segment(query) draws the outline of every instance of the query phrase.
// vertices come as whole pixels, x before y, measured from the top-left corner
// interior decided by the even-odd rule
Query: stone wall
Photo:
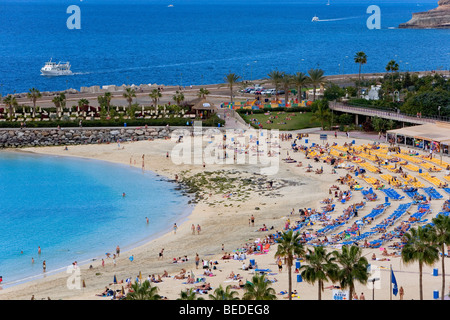
[[[64,128],[60,129],[52,128],[34,128],[12,129],[0,129],[0,148],[11,148],[41,146],[88,144],[104,143],[122,141],[138,141],[161,138],[166,138],[171,136],[170,132],[178,128],[156,127],[150,127],[146,128],[142,127],[100,128],[87,128]],[[191,129],[188,126],[181,129]]]

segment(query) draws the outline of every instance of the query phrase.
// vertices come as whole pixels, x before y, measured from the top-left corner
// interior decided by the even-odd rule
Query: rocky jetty
[[[42,128],[14,129],[0,129],[0,148],[16,148],[25,147],[48,146],[77,145],[82,144],[114,143],[117,141],[137,141],[153,139],[159,139],[170,138],[170,130],[165,127],[154,127],[150,128],[84,128],[46,129]]]
[[[412,19],[405,23],[399,25],[399,28],[414,28],[418,29],[441,28],[450,28],[450,0],[440,0],[438,3],[438,7],[429,11],[424,12],[414,13]]]

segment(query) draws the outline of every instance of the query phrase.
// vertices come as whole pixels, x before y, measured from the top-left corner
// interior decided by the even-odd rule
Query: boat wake
[[[314,21],[321,22],[326,22],[337,21],[341,21],[345,20],[354,19],[362,17],[363,16],[357,16],[353,17],[346,17],[342,18],[328,19],[319,19]]]
[[[92,72],[75,72],[71,75],[82,75],[89,74]]]

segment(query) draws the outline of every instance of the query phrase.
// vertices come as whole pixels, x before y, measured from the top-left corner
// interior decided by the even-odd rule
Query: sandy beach
[[[80,266],[80,276],[86,287],[69,289],[68,284],[69,275],[65,272],[46,276],[40,279],[0,290],[0,300],[28,300],[34,295],[35,299],[90,300],[108,300],[112,298],[99,296],[106,287],[119,289],[126,284],[112,284],[115,275],[119,281],[130,278],[134,281],[141,272],[143,281],[150,275],[162,275],[165,270],[171,276],[163,278],[161,283],[152,284],[159,288],[159,294],[171,300],[178,298],[181,291],[195,286],[174,278],[182,268],[198,277],[202,275],[201,261],[197,270],[194,260],[196,253],[202,259],[218,262],[212,276],[207,276],[206,280],[214,290],[220,285],[237,285],[239,281],[228,278],[231,272],[241,275],[244,282],[251,279],[254,271],[241,270],[242,261],[221,259],[224,253],[232,251],[283,229],[288,218],[292,224],[299,219],[298,209],[303,208],[320,209],[322,200],[329,197],[329,187],[337,184],[336,180],[347,173],[344,169],[332,175],[330,165],[306,159],[303,152],[291,152],[291,141],[281,141],[280,158],[284,158],[287,153],[294,159],[303,163],[302,168],[293,163],[279,162],[279,172],[267,179],[273,180],[273,189],[267,189],[265,177],[259,174],[259,166],[246,164],[216,165],[175,164],[166,156],[177,144],[170,140],[155,140],[153,141],[124,142],[119,150],[117,144],[84,145],[70,146],[67,151],[62,147],[25,148],[20,151],[52,155],[90,158],[141,167],[141,156],[145,153],[145,170],[151,170],[162,176],[173,179],[177,176],[193,176],[207,172],[213,172],[238,179],[261,177],[263,181],[244,197],[235,193],[225,198],[224,193],[205,191],[205,196],[196,205],[191,215],[179,225],[175,235],[172,229],[160,237],[126,252],[121,252],[114,267],[112,260],[105,257],[105,267],[97,260]],[[371,261],[372,254],[382,258],[380,249],[362,249],[371,266],[378,267],[380,280],[373,289],[367,285],[357,284],[355,289],[358,297],[363,293],[366,299],[386,300],[390,300],[390,265],[394,271],[398,285],[404,288],[404,300],[419,299],[419,264],[404,265],[399,257],[391,256],[385,261]],[[268,277],[277,293],[288,290],[288,276],[286,267],[279,271],[275,260],[276,245],[274,243],[266,254],[248,255],[244,261],[255,260],[259,268],[271,269]],[[433,291],[441,289],[441,261],[432,266],[425,266],[423,271],[424,299],[433,300]],[[294,300],[317,300],[317,286],[303,282],[298,283],[293,274],[293,287],[298,293]],[[337,218],[348,205],[364,200],[360,191],[353,191],[352,200],[344,204],[337,202],[332,216]],[[431,204],[432,212],[427,218],[431,220],[441,209],[443,203],[448,197],[442,189],[437,189],[445,198],[441,200],[433,200]],[[373,208],[384,201],[384,195],[378,191],[380,200],[368,203],[359,213],[360,217],[366,214]],[[335,142],[340,146],[353,140],[340,133],[337,138],[329,136],[329,143]],[[322,294],[322,300],[331,300],[333,291],[328,282]],[[322,144],[318,133],[308,135],[309,143]],[[389,215],[399,204],[409,202],[406,198],[394,203],[384,215]],[[173,258],[188,256],[188,262],[172,263]],[[191,225],[201,225],[201,233],[192,234]],[[371,143],[375,140],[356,139],[356,145]],[[257,231],[265,224],[271,231]],[[308,163],[314,168],[312,172],[305,172]],[[321,228],[320,223],[310,227],[311,231]],[[439,268],[439,276],[433,276],[433,268]],[[253,214],[255,218],[254,227],[248,221]],[[321,167],[325,170],[323,174],[313,173]],[[370,186],[360,178],[359,183],[365,187]],[[164,251],[163,259],[158,258],[162,247]],[[443,170],[435,175],[440,178],[445,174]],[[287,299],[287,295],[278,295],[278,299]],[[242,297],[243,289],[235,289]],[[131,255],[135,256],[132,262],[127,258]],[[392,299],[399,300],[398,294]],[[375,221],[381,221],[384,217],[380,217]],[[449,279],[447,270],[447,284]]]

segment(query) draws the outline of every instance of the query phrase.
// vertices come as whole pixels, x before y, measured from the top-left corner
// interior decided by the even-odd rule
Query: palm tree
[[[12,120],[14,111],[14,109],[18,104],[18,103],[15,96],[11,95],[7,95],[3,100],[3,101],[7,107],[8,107],[10,120]]]
[[[300,242],[300,233],[298,232],[294,233],[292,229],[281,234],[280,238],[278,240],[278,246],[276,251],[275,256],[282,257],[286,258],[286,263],[288,270],[289,299],[290,301],[292,298],[292,294],[291,296],[292,288],[292,268],[293,264],[294,256],[300,256],[304,254],[304,250],[303,246]]]
[[[315,101],[316,97],[316,89],[322,85],[325,84],[326,80],[325,81],[324,71],[321,69],[310,69],[308,72],[309,78],[309,82],[312,84],[313,88],[313,101]]]
[[[56,95],[52,100],[52,101],[54,104],[56,108],[56,109],[57,114],[60,110],[61,106],[61,99],[60,95]]]
[[[126,300],[161,300],[161,296],[157,294],[159,288],[155,286],[153,288],[151,285],[149,280],[145,280],[141,285],[137,282],[132,285],[132,291],[127,293],[126,298]]]
[[[324,123],[328,121],[329,120],[331,115],[330,111],[328,107],[328,101],[324,100],[318,100],[318,101],[314,103],[317,105],[317,109],[311,117],[311,121],[320,121],[322,130],[324,130]]]
[[[97,98],[99,105],[102,108],[106,108],[107,106],[107,98],[105,96],[101,95],[100,94]],[[109,112],[109,107],[108,110]]]
[[[277,70],[273,70],[268,74],[269,80],[275,87],[276,94],[276,98],[278,99],[278,95],[279,87],[280,87],[283,76],[283,73]]]
[[[86,106],[90,105],[89,104],[89,100],[82,98],[84,99],[79,99],[78,102],[78,106],[81,110],[81,107]]]
[[[136,97],[136,93],[134,89],[130,88],[126,88],[126,92],[124,94],[123,92],[123,97],[127,100],[128,104],[129,110],[131,110],[131,106],[133,101],[133,98]]]
[[[153,89],[149,96],[153,101],[153,102],[155,109],[156,110],[159,99],[162,97],[161,91],[157,89]]]
[[[182,290],[180,293],[180,298],[177,298],[177,300],[204,300],[204,298],[202,297],[197,297],[196,294],[195,290],[193,288],[189,288],[189,290]]]
[[[109,114],[110,110],[110,106],[112,98],[112,94],[109,92],[105,92],[104,96],[104,100],[106,105],[108,114]]]
[[[433,225],[430,231],[431,233],[432,242],[438,245],[440,249],[442,260],[441,258],[442,268],[442,292],[441,299],[444,300],[445,284],[445,245],[450,243],[450,216],[446,216],[441,213],[434,218],[432,220]]]
[[[314,247],[314,251],[308,248],[308,254],[305,255],[305,259],[308,264],[301,266],[300,270],[302,270],[301,275],[307,282],[313,284],[318,281],[318,300],[321,300],[321,294],[324,289],[323,285],[326,281],[335,279],[338,266],[334,262],[336,257],[333,257],[331,252],[327,253],[325,248],[320,246],[321,247]]]
[[[210,92],[210,91],[204,88],[200,88],[198,93],[197,94],[198,97],[201,98],[206,98],[206,97]]]
[[[413,228],[403,236],[406,238],[406,243],[403,248],[401,254],[402,260],[405,264],[409,264],[417,261],[419,264],[419,280],[420,300],[423,300],[423,287],[422,282],[423,264],[431,265],[439,259],[439,256],[437,246],[431,242],[431,234],[428,228],[420,227],[420,225],[417,229]]]
[[[289,91],[293,81],[292,79],[292,75],[286,73],[282,73],[281,83],[285,93],[285,104],[287,104],[289,99]]]
[[[362,251],[360,247],[354,246],[349,247],[345,244],[342,248],[341,252],[337,251],[333,251],[333,255],[336,257],[336,261],[342,266],[336,272],[336,279],[340,284],[341,288],[345,289],[348,288],[349,290],[349,294],[350,300],[353,295],[354,290],[355,286],[355,280],[362,284],[366,284],[369,276],[369,274],[367,270],[368,262],[366,258],[362,256]]]
[[[65,108],[66,104],[66,97],[64,92],[61,92],[59,93],[60,101],[61,108]]]
[[[238,82],[240,78],[241,77],[234,73],[230,73],[225,76],[225,82],[229,88],[230,90],[230,101],[233,102],[233,88]]]
[[[42,96],[41,92],[37,89],[35,88],[31,88],[27,94],[27,96],[33,103],[33,110],[32,114],[34,118],[35,116],[36,104],[37,100],[41,98]]]
[[[180,105],[183,100],[184,102],[184,98],[185,98],[183,93],[178,91],[177,89],[175,96],[174,94],[173,99],[175,101],[177,105]]]
[[[367,63],[367,55],[362,51],[355,53],[354,59],[355,63],[359,64],[359,74],[357,88],[358,97],[359,97],[360,91],[361,75],[361,71],[362,65]]]
[[[298,98],[299,104],[302,99],[302,91],[303,87],[305,87],[308,82],[308,77],[305,73],[301,72],[297,72],[292,78],[293,85],[295,85],[297,89]]]
[[[247,282],[244,287],[246,291],[243,296],[242,300],[277,300],[275,289],[271,288],[271,282],[267,280],[264,274],[260,275],[256,274],[252,278],[252,282]]]
[[[227,286],[224,290],[221,284],[219,287],[214,290],[214,294],[209,294],[209,298],[212,300],[239,300],[239,297],[237,297],[238,293],[237,291],[231,290],[232,289],[231,285],[227,285]]]
[[[385,68],[385,69],[387,72],[391,72],[391,83],[392,89],[393,101],[395,100],[394,89],[394,72],[398,71],[399,69],[399,65],[393,60],[391,60],[387,65]]]

